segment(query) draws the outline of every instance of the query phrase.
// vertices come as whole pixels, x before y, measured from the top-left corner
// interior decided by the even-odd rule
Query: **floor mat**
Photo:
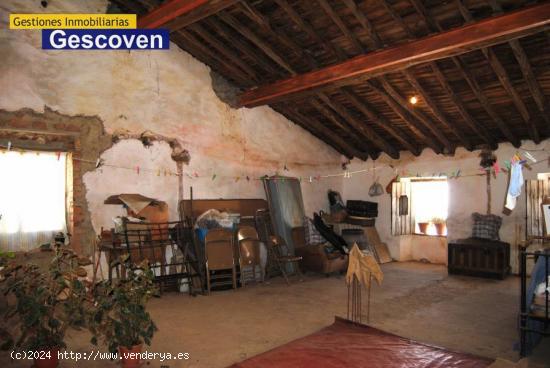
[[[352,322],[336,317],[333,324],[313,334],[299,339],[231,366],[231,368],[269,368],[273,367],[286,368],[334,368],[338,367],[401,368],[459,368],[479,368],[489,366],[494,360],[468,354],[455,352],[406,339],[368,326]]]

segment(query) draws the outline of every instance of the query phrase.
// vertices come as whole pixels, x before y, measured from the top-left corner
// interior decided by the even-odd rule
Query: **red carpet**
[[[493,360],[467,354],[454,352],[441,348],[431,346],[400,337],[365,325],[358,324],[336,317],[334,324],[315,333],[233,365],[232,368],[269,368],[273,367],[286,368],[331,368],[342,367],[357,368],[361,367],[376,368],[380,367],[413,368],[441,368],[445,367],[476,368],[486,367],[491,364]]]

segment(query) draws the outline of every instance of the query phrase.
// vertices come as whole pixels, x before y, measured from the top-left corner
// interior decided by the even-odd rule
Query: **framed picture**
[[[542,215],[544,223],[543,225],[544,227],[544,235],[546,236],[550,236],[550,197],[546,197],[542,202],[541,207],[542,211]]]

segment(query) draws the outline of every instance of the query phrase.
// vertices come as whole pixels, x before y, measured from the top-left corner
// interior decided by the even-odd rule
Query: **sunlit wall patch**
[[[49,50],[164,50],[169,49],[169,31],[166,29],[54,29],[44,29],[42,32],[42,49]]]

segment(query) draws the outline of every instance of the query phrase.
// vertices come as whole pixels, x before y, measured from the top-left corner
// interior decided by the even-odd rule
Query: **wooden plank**
[[[415,120],[403,107],[381,88],[377,86],[371,82],[367,82],[367,85],[383,99],[390,107],[405,123],[424,143],[430,147],[437,153],[441,153],[442,149],[441,144],[434,139],[425,132],[423,127],[418,123]]]
[[[448,96],[453,102],[466,123],[470,128],[485,140],[485,141],[491,148],[496,149],[498,146],[495,140],[491,137],[483,126],[474,120],[470,113],[466,109],[465,105],[457,94],[453,90],[447,81],[439,67],[435,61],[432,61],[428,63],[436,77]],[[405,32],[409,39],[415,39],[414,34],[408,26],[387,1],[383,0],[380,1],[386,10]],[[420,8],[423,15],[428,16],[421,5],[417,3],[414,8]],[[426,23],[430,23],[427,20]]]
[[[394,159],[399,159],[399,152],[373,130],[354,116],[342,105],[337,102],[332,100],[325,94],[321,93],[319,96],[323,102],[339,114],[354,128],[361,134],[371,141],[375,145]]]
[[[473,150],[473,146],[470,140],[453,124],[449,121],[443,112],[420,83],[409,70],[402,71],[409,82],[417,91],[426,104],[430,109],[439,121],[442,123],[458,137],[463,146],[469,150]]]
[[[170,0],[161,5],[157,8],[138,18],[138,28],[157,28],[176,18],[176,17],[184,15],[204,5],[208,4],[209,0]]]
[[[441,85],[454,104],[457,108],[464,120],[470,128],[487,142],[492,149],[498,148],[498,145],[494,139],[487,131],[484,126],[474,121],[474,119],[469,113],[460,97],[456,94],[444,76],[443,73],[437,65],[436,62],[431,62],[430,65],[434,74]]]
[[[368,158],[368,154],[364,152],[358,150],[354,147],[349,144],[348,142],[320,123],[313,123],[311,120],[295,109],[286,108],[291,111],[292,120],[298,121],[312,129],[322,134],[328,140],[335,143],[338,146],[344,151],[346,156],[350,158],[355,157],[365,160]]]
[[[352,33],[340,17],[328,2],[327,0],[317,0],[321,7],[325,12],[337,26],[345,37],[349,40],[356,50],[361,53],[364,52],[364,49],[360,42],[357,38],[354,33]]]
[[[406,43],[398,46],[369,53],[329,67],[299,75],[268,85],[246,91],[240,98],[240,105],[250,107],[269,103],[282,99],[290,94],[319,87],[329,83],[348,79],[360,76],[373,76],[405,68],[420,63],[456,55],[544,30],[550,23],[550,1],[541,4],[487,19]]]
[[[172,33],[176,31],[198,22],[211,16],[234,5],[239,4],[241,0],[211,0],[205,5],[197,8],[184,15],[182,15],[166,23],[164,27],[169,29]]]
[[[407,136],[394,127],[390,121],[377,112],[370,106],[366,102],[361,100],[357,95],[350,90],[343,88],[339,92],[343,94],[350,103],[359,111],[380,127],[380,128],[385,130],[402,144],[407,149],[417,157],[420,153],[420,149],[411,141],[410,137]]]
[[[445,147],[449,153],[453,153],[455,148],[442,131],[438,129],[430,119],[423,113],[419,110],[411,106],[406,99],[401,96],[389,82],[384,76],[378,79],[382,85],[385,91],[404,109],[421,122],[432,132]]]

